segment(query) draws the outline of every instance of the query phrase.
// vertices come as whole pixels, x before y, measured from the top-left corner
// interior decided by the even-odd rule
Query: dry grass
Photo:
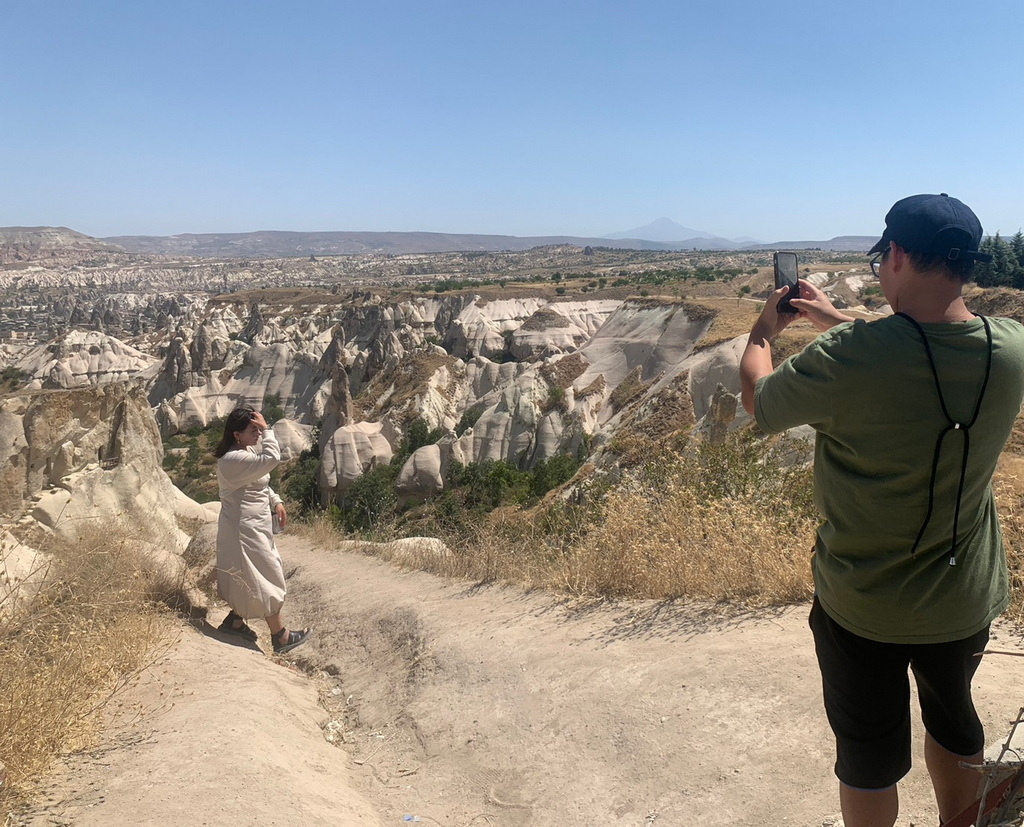
[[[809,556],[816,522],[810,502],[810,470],[785,467],[780,464],[782,450],[745,435],[722,446],[691,446],[686,457],[654,440],[645,440],[644,462],[602,494],[598,475],[583,505],[570,505],[554,496],[532,512],[501,508],[461,533],[443,538],[452,551],[441,555],[427,542],[419,553],[405,548],[398,563],[446,575],[559,590],[581,597],[682,598],[757,606],[779,605],[808,598],[811,593]],[[326,519],[304,528],[312,541],[328,549],[341,537]],[[365,550],[388,557],[387,547],[368,543]]]
[[[604,594],[661,599],[678,598],[730,602],[756,606],[784,604],[808,598],[811,594],[809,554],[813,541],[814,519],[784,519],[786,504],[779,501],[774,512],[750,497],[734,497],[703,502],[695,489],[678,477],[660,491],[620,491],[608,498],[608,518],[572,550],[565,563],[564,577],[567,587],[577,594]]]
[[[29,599],[15,591],[0,603],[4,621],[0,638],[0,756],[6,766],[7,778],[0,790],[0,813],[8,814],[13,806],[31,794],[33,784],[57,755],[85,747],[96,737],[104,704],[151,660],[153,648],[160,639],[163,628],[152,597],[172,593],[175,587],[151,572],[139,553],[140,539],[126,529],[108,525],[84,533],[73,543],[52,541],[47,547],[41,588]]]
[[[746,336],[757,319],[764,305],[763,301],[746,298],[704,297],[697,299],[692,302],[715,313],[708,331],[700,340],[695,349],[699,351],[707,349],[740,336]],[[798,321],[785,330],[779,337],[777,346],[773,348],[773,357],[778,346],[786,349],[785,355],[798,351],[820,334],[808,321]]]
[[[622,381],[612,392],[609,398],[609,403],[614,411],[618,412],[641,397],[656,380],[642,381],[642,365],[637,365]]]
[[[565,356],[555,361],[545,363],[540,369],[540,374],[550,386],[564,390],[569,388],[576,379],[583,374],[589,365],[585,359],[577,352]]]
[[[997,504],[1006,550],[1010,581],[1011,603],[1005,615],[1008,619],[1018,624],[1024,624],[1024,475],[1024,457],[1004,455],[994,486]]]
[[[565,585],[578,594],[603,594],[660,599],[677,598],[730,602],[750,606],[778,605],[805,599],[811,595],[809,556],[817,520],[810,499],[810,474],[807,468],[782,465],[783,447],[742,434],[721,445],[698,444],[687,447],[685,457],[668,449],[650,448],[646,461],[604,498],[600,519],[570,549],[562,565]]]

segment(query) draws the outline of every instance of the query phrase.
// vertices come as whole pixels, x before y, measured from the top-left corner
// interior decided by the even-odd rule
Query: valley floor
[[[816,827],[837,810],[831,739],[821,706],[806,606],[733,618],[682,606],[649,603],[571,604],[545,593],[443,580],[420,572],[404,572],[370,557],[311,546],[304,538],[285,535],[280,547],[291,572],[286,619],[315,625],[315,637],[282,664],[207,628],[182,627],[176,641],[139,684],[118,699],[107,745],[68,760],[24,824],[127,825],[398,825],[408,816],[451,827],[581,825],[728,825]],[[1024,657],[987,656],[976,678],[976,698],[992,744],[1003,739],[1024,698]],[[936,822],[920,751],[904,784],[901,827]],[[1000,626],[993,648],[1024,652],[1019,634]]]

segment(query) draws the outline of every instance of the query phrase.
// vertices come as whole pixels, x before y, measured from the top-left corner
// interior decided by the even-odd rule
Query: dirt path
[[[404,572],[362,555],[310,548],[307,542],[286,536],[280,548],[292,571],[287,617],[316,626],[315,639],[293,653],[293,662],[322,678],[312,681],[253,652],[186,629],[172,656],[123,704],[166,702],[127,731],[108,753],[78,759],[29,824],[272,824],[399,825],[407,815],[445,826],[650,825],[737,825],[817,827],[836,810],[831,738],[822,712],[805,607],[726,620],[681,607],[636,603],[575,608],[546,594],[449,582],[418,572]],[[976,697],[992,741],[1001,737],[1024,700],[1024,658],[988,657],[978,672]],[[920,755],[903,788],[902,827],[936,822]],[[1005,630],[997,638],[998,648],[1023,650]]]

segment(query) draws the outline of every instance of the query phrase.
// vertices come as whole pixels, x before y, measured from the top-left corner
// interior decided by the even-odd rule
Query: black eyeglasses
[[[875,277],[879,277],[879,268],[886,255],[889,253],[891,248],[886,248],[885,250],[875,255],[869,262],[871,269]]]

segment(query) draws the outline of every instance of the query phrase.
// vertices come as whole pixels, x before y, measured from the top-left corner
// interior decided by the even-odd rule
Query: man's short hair
[[[930,272],[937,271],[951,280],[966,283],[971,280],[975,262],[969,259],[962,259],[950,260],[943,254],[906,250],[907,255],[914,268],[920,272]]]

